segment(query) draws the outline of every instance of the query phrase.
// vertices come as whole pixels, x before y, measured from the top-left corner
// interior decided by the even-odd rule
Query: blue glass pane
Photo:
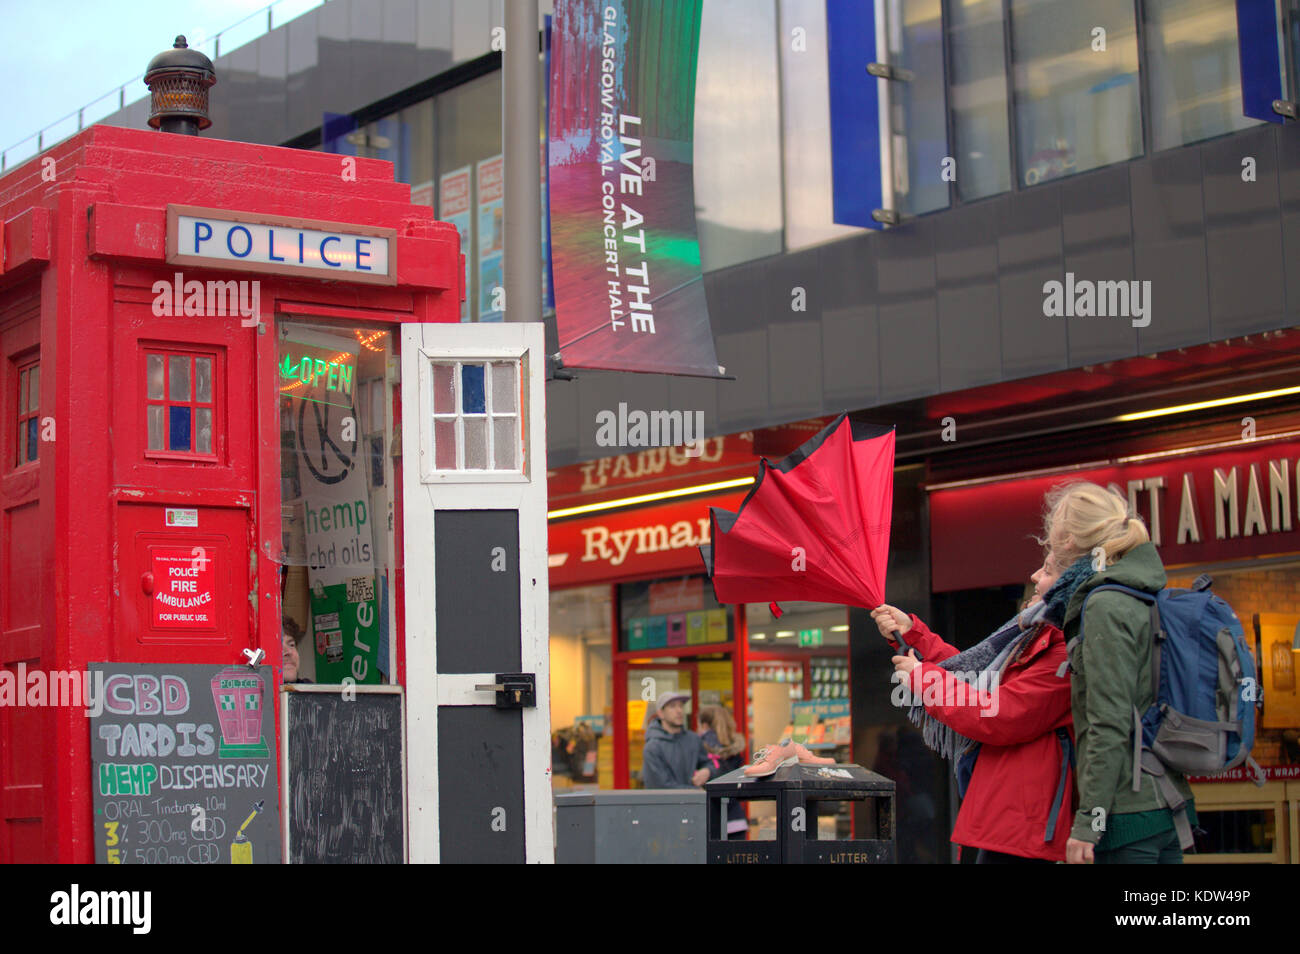
[[[485,413],[484,369],[483,365],[463,365],[462,370],[462,413]]]
[[[174,451],[186,451],[191,449],[191,408],[182,406],[170,406],[169,411],[169,438],[168,449]]]
[[[38,452],[37,441],[37,435],[38,419],[32,416],[27,422],[27,437],[26,460],[28,462],[36,460]]]

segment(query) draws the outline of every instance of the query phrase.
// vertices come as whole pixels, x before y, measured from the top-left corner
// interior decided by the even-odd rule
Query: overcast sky
[[[192,47],[268,6],[268,0],[0,0],[0,150],[19,144],[47,126],[112,91],[113,95],[87,123],[116,110],[116,88],[142,75],[151,57],[171,46],[176,34],[185,34]],[[221,38],[223,53],[266,31],[265,13]],[[321,0],[283,0],[274,7],[274,23],[277,27],[307,9],[320,5]],[[143,83],[137,80],[127,88],[127,103],[147,94]],[[59,139],[76,130],[76,117],[60,125],[51,139]],[[21,150],[23,158],[36,152],[34,142]],[[211,41],[202,50],[212,57]],[[10,155],[11,167],[18,153]]]

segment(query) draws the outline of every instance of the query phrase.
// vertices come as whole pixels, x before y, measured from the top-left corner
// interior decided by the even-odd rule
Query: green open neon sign
[[[352,393],[353,377],[354,369],[350,363],[337,361],[329,361],[309,355],[302,355],[295,361],[293,356],[287,354],[282,357],[280,368],[281,380],[300,380],[307,388],[318,388],[325,391],[339,392],[350,397]]]

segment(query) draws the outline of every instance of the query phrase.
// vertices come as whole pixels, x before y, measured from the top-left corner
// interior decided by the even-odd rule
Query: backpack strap
[[[1194,847],[1194,840],[1186,808],[1186,800],[1174,785],[1157,756],[1147,748],[1143,753],[1142,770],[1152,776],[1158,797],[1163,805],[1170,809],[1176,832],[1179,838],[1181,848],[1185,851]]]
[[[1066,645],[1066,657],[1059,667],[1056,673],[1058,678],[1064,678],[1071,668],[1070,659],[1073,650],[1080,640],[1079,635],[1068,641]]]
[[[1161,626],[1157,601],[1153,594],[1120,584],[1110,584],[1098,585],[1086,595],[1080,609],[1078,634],[1072,639],[1068,641],[1066,659],[1057,670],[1057,676],[1063,678],[1070,669],[1070,658],[1074,648],[1084,637],[1084,614],[1088,600],[1098,591],[1111,590],[1123,592],[1149,605],[1153,638],[1157,648],[1153,654],[1152,677],[1153,696],[1158,695],[1159,679],[1159,644],[1164,640],[1164,632]]]
[[[1044,843],[1049,843],[1053,840],[1059,813],[1064,799],[1068,778],[1068,769],[1073,767],[1075,763],[1073,745],[1068,733],[1063,727],[1055,730],[1062,751],[1061,764],[1058,784],[1050,812],[1044,839]]]
[[[1252,780],[1257,787],[1263,787],[1266,780],[1263,770],[1255,760],[1249,755],[1245,762],[1245,767],[1253,776]]]
[[[1142,769],[1141,759],[1143,748],[1143,739],[1141,721],[1141,717],[1136,706],[1132,708],[1134,724],[1133,737],[1132,766],[1133,764],[1131,785],[1132,791],[1136,793],[1140,791],[1140,777]]]

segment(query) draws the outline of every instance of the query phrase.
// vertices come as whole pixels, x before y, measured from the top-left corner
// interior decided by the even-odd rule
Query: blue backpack
[[[1152,673],[1154,701],[1144,714],[1134,708],[1132,791],[1139,791],[1141,771],[1153,776],[1158,791],[1172,812],[1183,848],[1191,847],[1192,837],[1183,799],[1165,773],[1165,768],[1187,775],[1214,775],[1245,765],[1253,774],[1256,785],[1263,785],[1263,774],[1250,755],[1254,743],[1257,707],[1263,701],[1253,658],[1245,642],[1241,624],[1229,605],[1210,591],[1211,577],[1202,573],[1188,589],[1163,588],[1156,595],[1119,584],[1101,584],[1088,593],[1081,610],[1078,642],[1084,638],[1083,615],[1088,600],[1097,592],[1115,589],[1149,605],[1153,638]]]

